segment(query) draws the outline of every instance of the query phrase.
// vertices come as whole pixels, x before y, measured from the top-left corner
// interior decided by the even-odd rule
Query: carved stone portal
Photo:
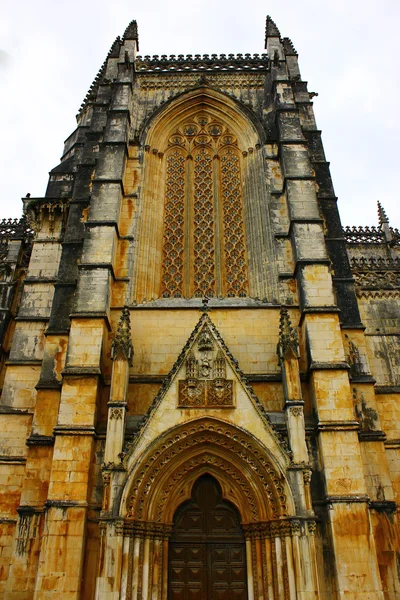
[[[233,380],[226,379],[226,360],[222,350],[217,348],[209,330],[206,326],[201,332],[196,343],[188,355],[186,361],[186,380],[179,380],[179,395],[178,406],[190,408],[195,407],[233,407]]]

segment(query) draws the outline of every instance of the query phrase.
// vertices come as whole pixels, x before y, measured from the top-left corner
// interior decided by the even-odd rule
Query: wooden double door
[[[247,581],[245,541],[240,525],[240,517],[234,506],[223,500],[220,487],[217,481],[211,475],[204,475],[198,479],[193,488],[192,499],[181,506],[175,513],[173,530],[169,546],[169,563],[168,600],[247,600]]]

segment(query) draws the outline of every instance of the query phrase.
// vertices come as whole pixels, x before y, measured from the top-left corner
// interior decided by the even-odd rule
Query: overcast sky
[[[286,0],[282,2],[222,0],[183,1],[71,0],[64,2],[45,0],[3,0],[0,15],[0,217],[16,217],[21,215],[21,198],[29,192],[33,198],[44,196],[49,170],[59,163],[64,141],[75,128],[75,116],[84,97],[115,37],[122,34],[130,20],[136,19],[139,27],[140,54],[219,53],[263,53],[265,17],[271,15],[283,36],[291,38],[298,53],[302,78],[309,82],[309,90],[320,94],[313,100],[318,126],[322,131],[326,155],[331,164],[331,171],[343,224],[356,225],[377,225],[376,203],[379,199],[387,211],[392,226],[400,227],[400,191],[396,187],[399,171],[398,149],[400,137],[399,99],[400,93],[398,52],[400,17],[400,0],[382,0],[378,3],[367,0]]]

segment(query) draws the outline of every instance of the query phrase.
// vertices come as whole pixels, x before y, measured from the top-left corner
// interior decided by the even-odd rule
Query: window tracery
[[[194,248],[194,290],[193,295],[198,297],[207,296],[214,296],[216,292],[215,285],[215,260],[214,221],[212,163],[212,159],[209,152],[203,148],[196,155],[194,161]]]
[[[166,153],[167,159],[165,193],[163,255],[163,266],[161,292],[162,297],[248,296],[248,282],[244,230],[240,157],[236,138],[224,124],[203,113],[186,122],[171,135]]]
[[[185,204],[184,206],[185,188],[185,159],[180,149],[176,149],[167,157],[167,168],[165,202],[164,233],[164,259],[163,263],[164,267],[164,272],[162,282],[162,296],[166,296],[179,297],[183,295],[183,262],[184,240]]]

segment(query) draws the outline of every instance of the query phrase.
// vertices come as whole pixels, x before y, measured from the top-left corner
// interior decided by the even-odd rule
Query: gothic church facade
[[[300,74],[296,49],[267,17],[264,55],[138,56],[138,29],[134,20],[113,45],[78,113],[76,129],[66,141],[61,163],[51,171],[45,198],[24,198],[24,218],[0,223],[1,280],[0,521],[0,599],[248,600],[394,600],[400,597],[398,508],[400,500],[400,357],[399,345],[400,236],[379,204],[377,227],[343,228],[309,93]]]

